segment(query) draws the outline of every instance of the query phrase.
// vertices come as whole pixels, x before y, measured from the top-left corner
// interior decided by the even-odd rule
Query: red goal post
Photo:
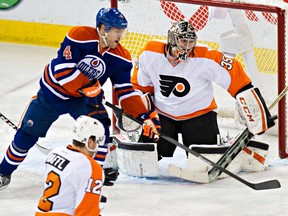
[[[121,44],[125,46],[130,52],[133,58],[136,58],[139,51],[149,39],[154,39],[167,40],[167,32],[173,22],[180,19],[188,19],[197,30],[198,42],[206,44],[212,49],[216,49],[233,56],[241,62],[245,70],[252,80],[254,85],[259,87],[268,106],[276,99],[278,94],[283,90],[288,83],[286,73],[287,68],[286,55],[287,45],[286,41],[288,36],[286,28],[288,3],[278,0],[186,0],[173,0],[169,1],[163,0],[155,1],[157,0],[111,0],[111,7],[118,7],[124,14],[128,20],[128,28],[129,32],[126,38],[121,40]],[[241,128],[242,126],[238,123],[237,114],[235,117],[235,100],[228,95],[224,90],[215,85],[214,88],[216,101],[218,106],[219,125]],[[288,156],[288,142],[287,111],[286,96],[272,110],[272,114],[278,114],[277,126],[267,131],[278,136],[279,155],[281,159]],[[118,101],[114,99],[114,104]]]

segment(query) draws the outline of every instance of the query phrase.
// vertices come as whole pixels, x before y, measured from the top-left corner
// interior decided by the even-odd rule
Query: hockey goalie
[[[243,68],[240,62],[235,58],[229,56],[217,50],[212,50],[208,47],[202,44],[198,43],[197,38],[196,30],[188,20],[179,20],[172,24],[171,28],[168,30],[167,41],[152,40],[147,42],[143,48],[139,53],[137,64],[135,64],[131,82],[134,88],[143,93],[146,102],[146,93],[153,95],[153,103],[147,103],[147,107],[154,105],[159,117],[161,124],[161,134],[177,140],[178,134],[182,134],[182,141],[184,146],[188,147],[192,144],[208,144],[211,149],[217,142],[217,138],[220,134],[217,119],[217,104],[214,97],[213,84],[220,86],[230,94],[236,101],[238,111],[249,132],[252,136],[264,133],[266,130],[275,125],[274,119],[271,115],[261,94],[258,88],[253,85],[252,81]],[[161,135],[157,143],[157,158],[173,157],[176,147],[177,146],[166,139]],[[244,156],[247,156],[250,151],[253,157],[250,161],[256,163],[249,168],[259,167],[254,171],[263,170],[265,166],[264,160],[258,165],[259,161],[254,159],[255,145],[252,149],[248,146],[243,146],[245,152]],[[242,164],[247,158],[240,159],[242,154],[237,153],[237,158],[230,158],[234,161],[227,168],[239,172],[244,169]],[[188,166],[188,170],[193,170],[194,165],[199,168],[198,164],[191,161],[191,166]],[[255,152],[261,155],[265,160],[265,155],[260,152]],[[189,153],[188,160],[189,164],[192,157]],[[241,164],[236,164],[237,160],[241,161]],[[144,129],[143,133],[147,133]]]
[[[105,163],[109,163],[108,167],[112,167],[120,169],[121,172],[130,176],[143,177],[155,177],[159,176],[159,169],[158,162],[159,158],[157,152],[157,143],[145,143],[141,142],[142,127],[137,123],[123,115],[120,116],[118,116],[117,125],[120,129],[120,133],[113,136],[113,143],[111,143]],[[264,171],[267,166],[267,157],[269,148],[268,144],[256,141],[251,141],[236,157],[227,168],[230,171],[236,174],[242,171],[255,172]],[[179,173],[179,168],[172,164],[169,165],[168,170],[170,174],[200,183],[208,183],[206,175],[212,167],[198,158],[190,154],[187,154],[187,168],[181,168],[181,173]],[[236,140],[228,136],[219,143],[214,145],[202,145],[192,144],[190,148],[216,163],[232,144]],[[151,97],[146,94],[141,97],[148,108],[153,107]],[[226,174],[221,174],[219,178],[229,177]]]

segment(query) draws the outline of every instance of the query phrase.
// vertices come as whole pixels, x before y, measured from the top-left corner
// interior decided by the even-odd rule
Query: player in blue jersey
[[[45,67],[43,75],[40,81],[40,89],[37,93],[31,100],[21,120],[21,124],[0,165],[0,189],[4,188],[10,183],[11,175],[17,168],[25,158],[30,148],[34,146],[38,139],[45,136],[52,123],[56,121],[61,114],[68,114],[75,119],[82,115],[86,115],[97,119],[104,125],[106,137],[105,145],[99,149],[95,157],[99,164],[103,166],[107,151],[107,145],[109,141],[109,132],[110,120],[102,101],[104,93],[101,87],[110,78],[115,92],[121,106],[125,111],[135,117],[139,118],[145,122],[144,126],[151,128],[145,136],[158,138],[161,127],[156,110],[147,110],[139,94],[134,90],[130,81],[130,74],[132,67],[132,62],[130,53],[119,43],[128,24],[126,19],[122,13],[116,8],[101,8],[96,16],[96,27],[81,26],[73,27],[66,35],[59,49],[57,58],[52,59],[49,64]],[[106,179],[116,180],[118,171],[109,169]],[[112,183],[107,181],[107,185]]]

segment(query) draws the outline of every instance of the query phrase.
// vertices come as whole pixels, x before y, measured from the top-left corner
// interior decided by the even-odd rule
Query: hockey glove
[[[105,168],[104,170],[105,178],[104,185],[107,186],[113,186],[115,181],[117,180],[119,173],[117,169],[109,168]]]
[[[85,102],[90,105],[93,106],[99,107],[99,106],[102,102],[102,100],[104,96],[104,92],[101,87],[99,80],[98,80],[92,85],[87,86],[89,87],[85,87],[80,90],[80,94],[81,92],[83,94],[85,98]]]
[[[151,109],[149,112],[141,114],[138,117],[138,119],[142,120],[144,122],[143,126],[142,139],[143,142],[156,142],[160,139],[159,138],[161,131],[161,127],[160,120],[158,114],[155,110],[156,109]]]
[[[237,107],[239,114],[241,118],[244,122],[250,132],[255,135],[258,134],[264,133],[266,130],[275,125],[275,119],[277,119],[277,116],[271,116],[271,115],[261,94],[258,88],[253,87],[237,94],[236,99]]]

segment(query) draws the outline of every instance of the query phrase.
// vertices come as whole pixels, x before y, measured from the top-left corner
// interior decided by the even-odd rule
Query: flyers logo
[[[161,92],[163,96],[168,97],[172,92],[175,96],[179,97],[183,97],[186,95],[187,95],[191,88],[189,83],[186,79],[179,77],[164,75],[160,75],[160,86]]]

